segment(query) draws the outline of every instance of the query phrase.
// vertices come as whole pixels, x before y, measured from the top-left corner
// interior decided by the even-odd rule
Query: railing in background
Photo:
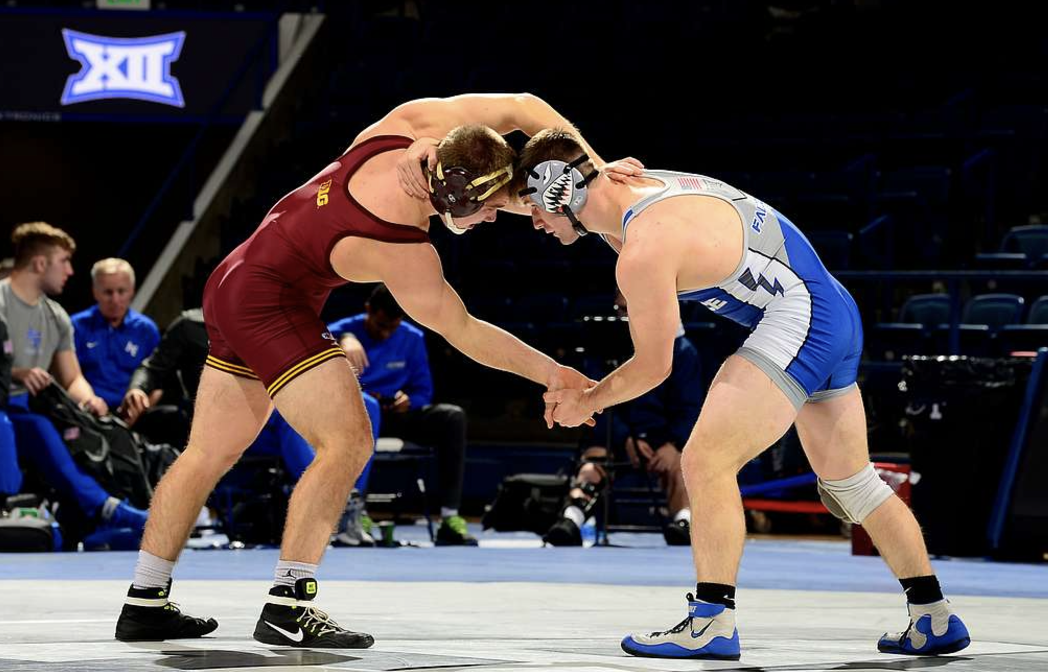
[[[262,97],[267,79],[276,70],[279,14],[272,14],[268,31],[257,41],[200,124],[198,132],[189,144],[120,248],[119,256],[141,264],[148,255],[135,254],[135,244],[153,221],[165,199],[169,196],[177,183],[185,175],[186,183],[181,185],[182,196],[185,200],[180,212],[174,216],[171,227],[164,227],[165,232],[183,219],[194,218],[193,205],[199,186],[194,167],[199,147],[205,136],[222,119],[222,111],[232,96],[241,86],[250,72],[255,75],[253,90],[254,110],[262,109]],[[267,68],[257,67],[260,60],[268,58]],[[154,260],[148,259],[149,265]]]
[[[962,283],[982,281],[999,281],[1040,283],[1040,293],[1048,294],[1048,271],[989,271],[967,270],[954,271],[938,270],[917,270],[915,271],[835,271],[834,276],[844,284],[854,283],[881,283],[884,291],[884,308],[886,312],[893,308],[892,302],[893,288],[899,284],[918,282],[942,282],[951,300],[948,345],[948,354],[955,355],[960,353],[960,326],[962,307]]]

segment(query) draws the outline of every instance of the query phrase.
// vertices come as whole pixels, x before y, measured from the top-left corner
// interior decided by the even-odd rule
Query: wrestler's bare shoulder
[[[744,237],[740,219],[732,206],[719,199],[689,195],[664,200],[650,206],[629,223],[625,242],[621,255],[627,258],[649,258],[677,264],[678,270],[678,285],[680,290],[708,286],[720,281],[734,270],[743,252]]]
[[[358,134],[346,151],[371,138],[386,135],[398,135],[416,139],[416,132],[408,118],[394,110],[381,119],[371,125]]]

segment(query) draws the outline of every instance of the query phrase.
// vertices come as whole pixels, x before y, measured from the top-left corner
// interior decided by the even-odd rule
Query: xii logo
[[[68,77],[60,102],[65,105],[100,99],[123,98],[136,99],[184,108],[184,101],[178,80],[170,74],[171,64],[179,58],[185,36],[184,31],[141,38],[117,38],[93,35],[63,28],[63,36],[69,56],[82,64],[81,71]]]

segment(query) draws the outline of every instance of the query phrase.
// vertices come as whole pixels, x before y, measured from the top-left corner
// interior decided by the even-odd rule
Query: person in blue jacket
[[[377,398],[381,406],[382,435],[397,437],[434,448],[437,454],[441,521],[436,537],[437,545],[476,545],[476,540],[468,534],[465,520],[459,515],[464,475],[466,439],[466,415],[461,407],[450,404],[432,404],[433,387],[423,331],[403,320],[405,314],[385,285],[379,284],[372,292],[363,313],[339,320],[329,325],[330,332],[339,340],[359,378],[363,391]]]
[[[160,331],[153,320],[129,307],[135,294],[135,273],[129,262],[117,258],[106,258],[95,263],[91,269],[92,289],[96,305],[72,316],[76,350],[83,374],[98,395],[113,409],[120,406],[134,371],[152,352],[160,341]]]

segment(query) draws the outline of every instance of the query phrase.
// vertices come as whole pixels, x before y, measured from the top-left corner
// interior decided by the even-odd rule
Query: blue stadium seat
[[[910,296],[900,309],[899,322],[906,323],[918,323],[930,327],[948,320],[950,307],[950,296],[945,294],[923,294]]]
[[[996,354],[995,341],[1003,326],[1020,323],[1025,303],[1023,297],[1013,294],[994,293],[973,296],[966,303],[963,309],[960,326],[960,348],[962,354],[981,356]],[[943,323],[936,329],[936,341],[942,351],[947,351],[946,347],[950,325]]]
[[[1002,240],[999,252],[979,254],[977,260],[981,266],[985,267],[1003,269],[1021,269],[1041,264],[1048,254],[1048,226],[1042,225],[1030,225],[1011,228]]]
[[[875,325],[869,347],[874,356],[886,359],[895,359],[904,354],[930,354],[933,349],[930,339],[931,330],[949,319],[950,309],[950,296],[946,294],[921,294],[908,297],[899,312],[898,322],[882,323]]]
[[[1021,252],[1032,258],[1038,258],[1048,253],[1048,226],[1043,225],[1014,226],[1005,236],[1002,242],[1002,252]]]
[[[1005,325],[1000,332],[1001,346],[1002,352],[1009,353],[1020,351],[1035,351],[1039,348],[1048,346],[1048,294],[1037,299],[1031,306],[1025,324]]]
[[[1026,320],[1026,324],[1031,325],[1048,325],[1048,294],[1040,297],[1032,304]]]
[[[981,325],[986,326],[993,330],[999,329],[1005,325],[1019,323],[1025,303],[1023,297],[1012,294],[982,294],[970,298],[964,307],[962,315],[962,323],[966,325]]]

